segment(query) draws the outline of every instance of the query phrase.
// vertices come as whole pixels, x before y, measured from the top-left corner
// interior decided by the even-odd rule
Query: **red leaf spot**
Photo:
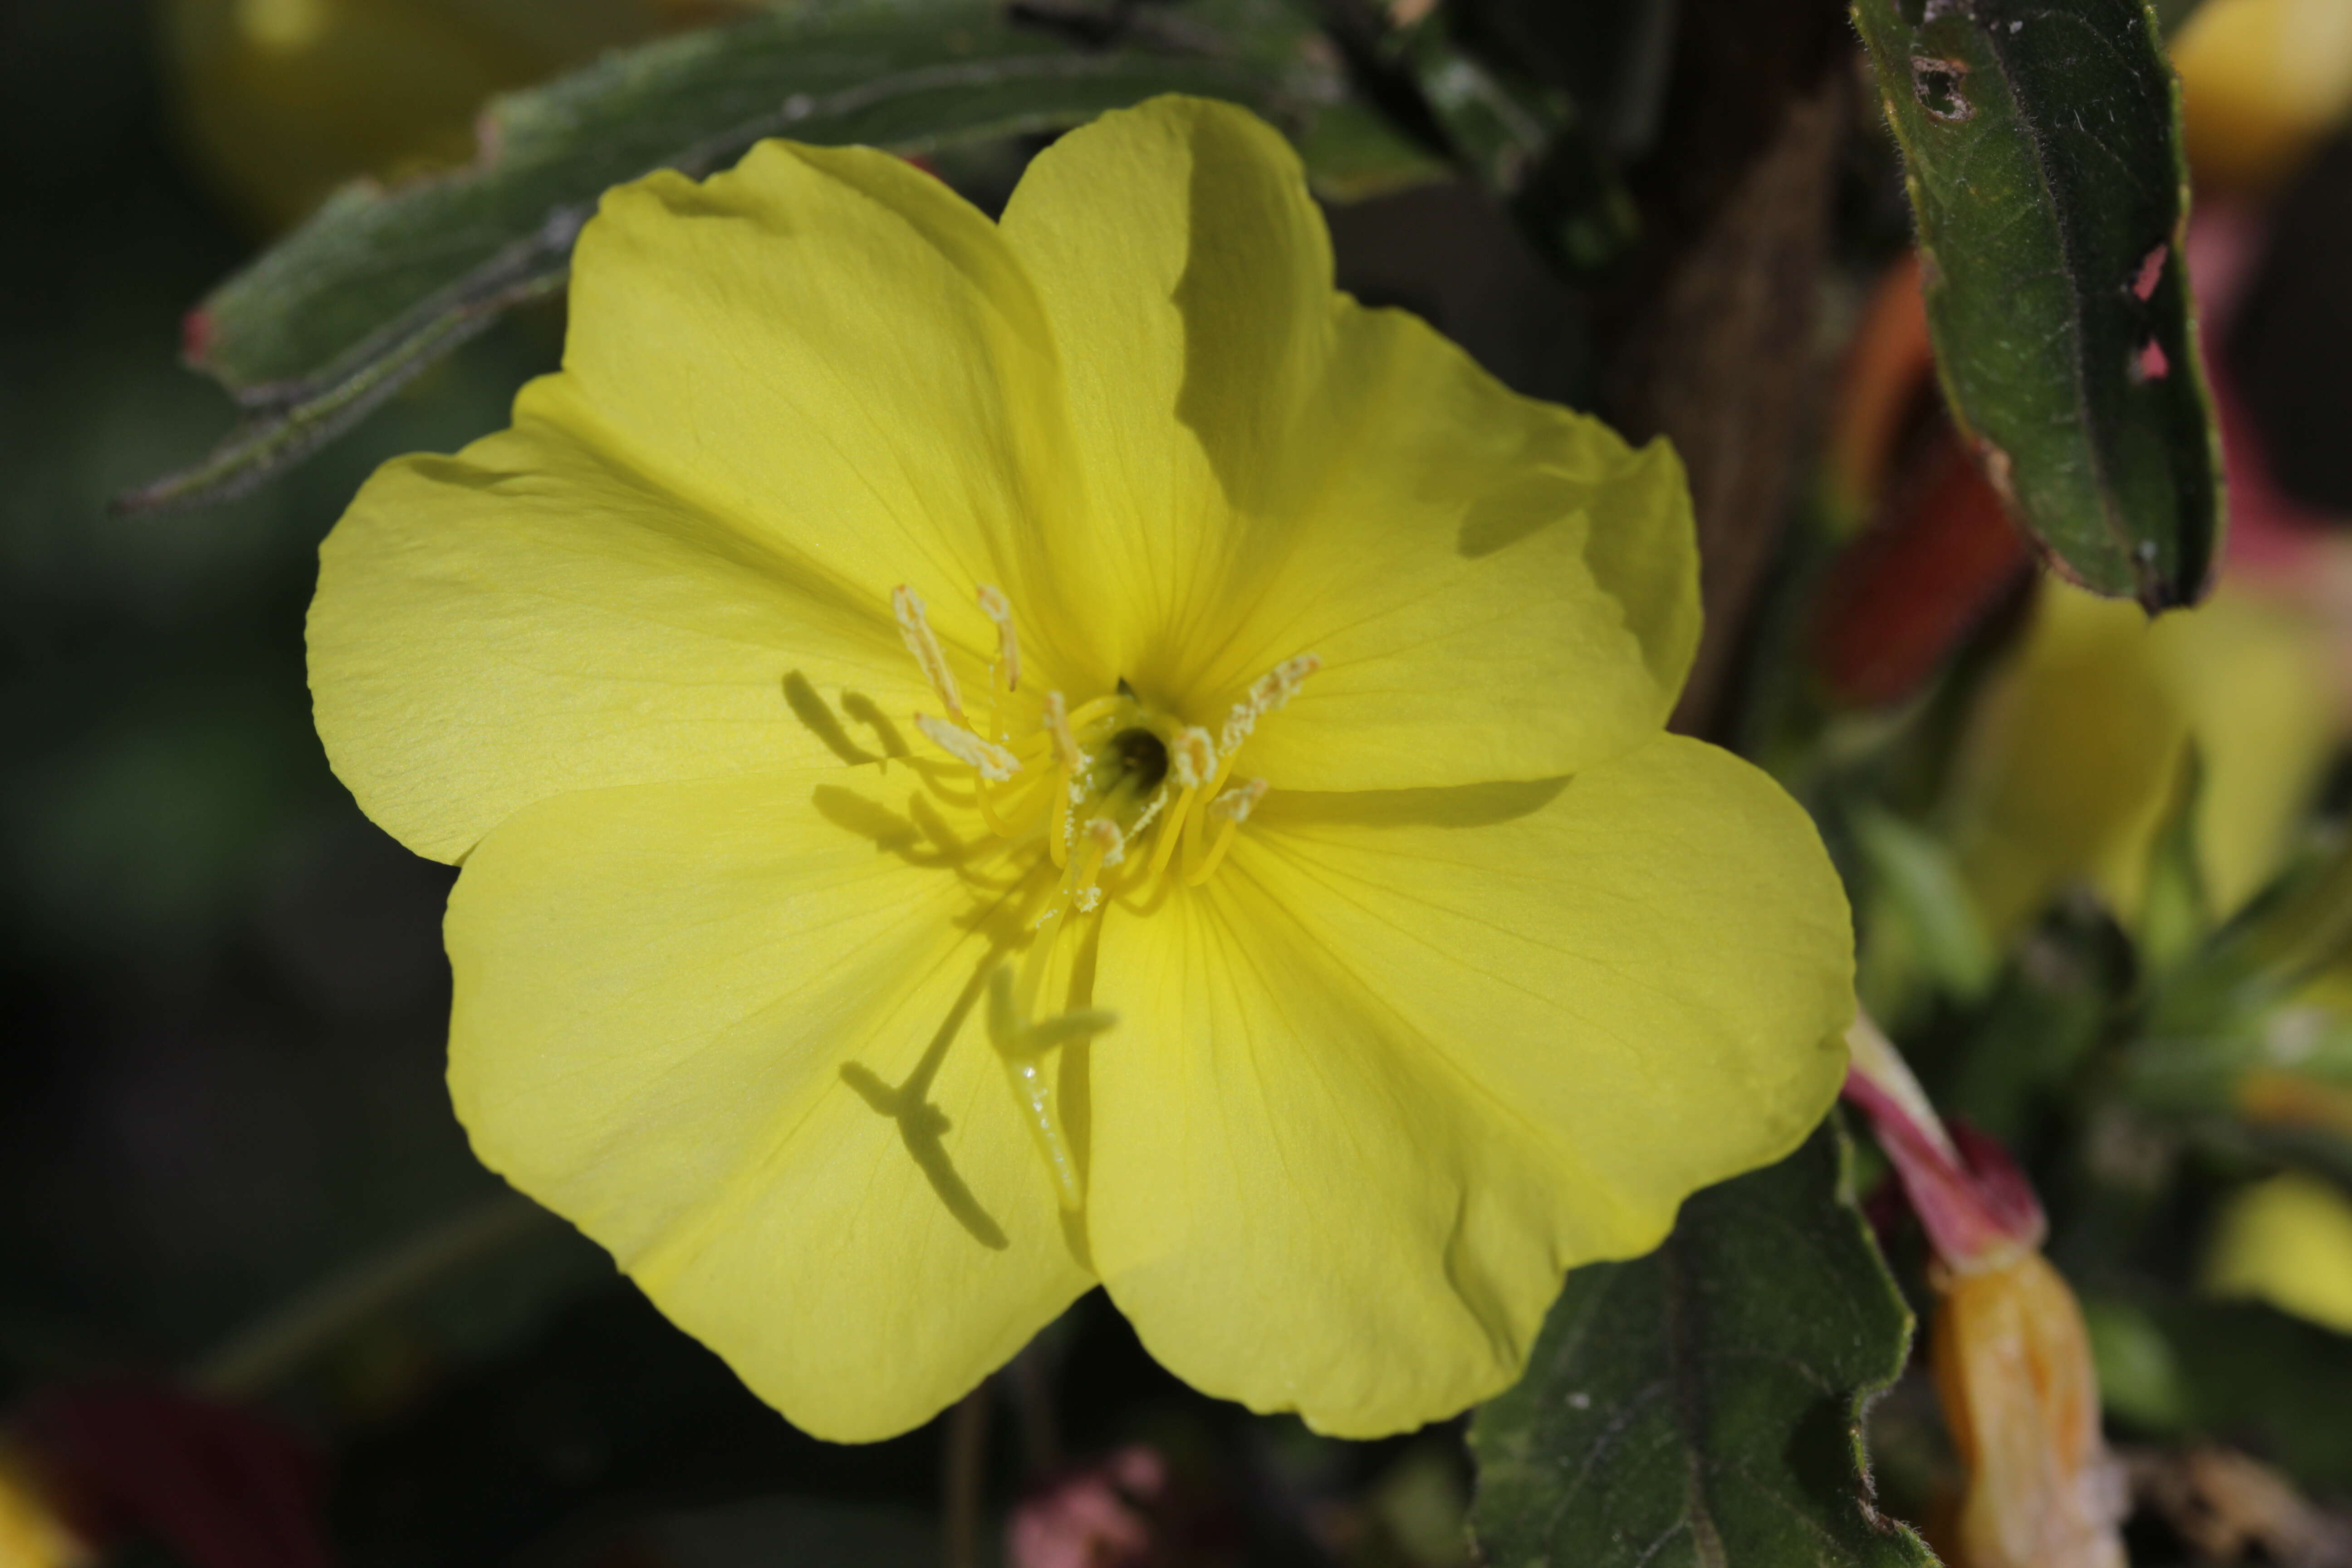
[[[213,345],[214,321],[205,310],[198,309],[186,312],[181,324],[181,353],[184,362],[193,367],[204,365]]]

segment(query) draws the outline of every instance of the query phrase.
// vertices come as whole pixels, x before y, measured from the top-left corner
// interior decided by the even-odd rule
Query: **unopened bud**
[[[2127,1502],[2123,1474],[2103,1442],[2096,1376],[2079,1306],[2063,1279],[2038,1251],[2026,1251],[2000,1268],[1941,1277],[1930,1339],[1931,1367],[1948,1426],[1968,1473],[1967,1489],[1956,1524],[1959,1562],[1970,1568],[2124,1568],[2126,1561],[2118,1528]]]

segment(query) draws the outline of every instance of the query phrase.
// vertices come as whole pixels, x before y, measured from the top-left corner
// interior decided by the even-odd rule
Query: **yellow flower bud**
[[[2123,1568],[2126,1559],[2116,1526],[2126,1503],[2122,1475],[2103,1444],[2096,1378],[2080,1309],[2063,1279],[2039,1252],[2025,1252],[2002,1268],[1939,1279],[1942,1300],[1931,1328],[1930,1360],[1948,1425],[1969,1474],[1956,1528],[1959,1568]]]

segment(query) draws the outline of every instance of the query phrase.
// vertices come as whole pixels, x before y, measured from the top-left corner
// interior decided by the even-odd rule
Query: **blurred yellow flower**
[[[385,179],[462,163],[473,155],[475,117],[493,93],[535,82],[611,47],[749,5],[754,0],[168,0],[160,14],[176,105],[198,163],[238,208],[264,228],[280,228],[304,216],[337,186],[362,174]]]
[[[2218,187],[2263,192],[2291,177],[2311,149],[2352,113],[2352,6],[2341,0],[2202,0],[2173,39],[2170,53],[2180,74],[2189,156],[2200,182]]]
[[[2149,619],[2133,602],[2100,598],[2052,579],[2042,583],[2027,633],[1989,685],[1964,741],[1955,776],[1952,841],[1993,931],[2013,933],[2067,883],[2087,882],[2127,921],[2137,915],[2152,845],[2180,778],[2186,747],[2194,741],[2205,772],[2196,823],[2202,872],[2217,911],[2231,911],[2275,870],[2299,814],[2308,805],[2341,724],[2325,630],[2283,599],[2226,583],[2205,605]]]
[[[845,1440],[902,1432],[957,1397],[1098,1280],[1163,1363],[1204,1390],[1352,1436],[1410,1428],[1514,1381],[1567,1267],[1656,1245],[1685,1194],[1792,1149],[1836,1093],[1852,1002],[1843,897],[1809,820],[1762,773],[1663,729],[1697,634],[1693,527],[1678,464],[1663,445],[1635,453],[1592,420],[1507,393],[1421,321],[1334,293],[1328,238],[1292,152],[1234,108],[1166,98],[1072,133],[1035,161],[997,226],[927,174],[878,152],[769,143],[703,184],[664,173],[610,194],[577,251],[565,370],[524,390],[511,428],[450,458],[403,458],[371,480],[327,543],[310,631],[317,721],[333,763],[370,815],[417,851],[464,864],[450,908],[453,1096],[481,1157],[606,1246],[656,1302],[803,1427]]]
[[[2320,1177],[2288,1173],[2252,1184],[2233,1195],[2219,1218],[2206,1268],[2206,1288],[2216,1295],[2253,1298],[2339,1332],[2352,1333],[2352,1205],[2340,1190]]]

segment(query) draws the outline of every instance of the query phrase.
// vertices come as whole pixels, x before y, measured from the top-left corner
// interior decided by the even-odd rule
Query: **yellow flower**
[[[999,224],[884,153],[770,142],[703,184],[665,173],[612,193],[579,244],[565,371],[524,390],[511,428],[450,458],[403,458],[374,477],[327,543],[310,631],[317,721],[333,763],[369,813],[415,850],[465,865],[449,910],[454,1100],[482,1159],[606,1245],[660,1307],[809,1431],[872,1439],[924,1421],[1099,1281],[1160,1361],[1203,1390],[1348,1435],[1392,1432],[1456,1410],[1513,1381],[1567,1267],[1654,1246],[1685,1194],[1791,1149],[1836,1092],[1851,1004],[1848,915],[1801,810],[1746,763],[1663,731],[1697,631],[1691,519],[1675,459],[1499,387],[1423,323],[1337,295],[1326,228],[1282,140],[1234,108],[1167,98],[1070,134],[1036,160]]]
[[[336,187],[362,174],[390,179],[463,163],[476,154],[474,122],[489,97],[593,59],[598,52],[746,7],[752,0],[165,0],[159,16],[175,108],[195,158],[226,195],[263,229],[279,229],[305,216]]]
[[[2126,919],[2137,917],[2151,850],[2180,775],[2185,747],[2194,741],[2205,769],[2196,823],[2203,876],[2218,913],[2231,913],[2275,870],[2340,730],[2323,634],[2310,616],[2275,597],[2227,582],[2206,605],[2149,619],[2138,606],[2044,580],[2022,642],[1990,684],[1965,741],[1956,777],[1955,845],[1990,923],[2002,936],[2017,931],[2068,882],[2088,882]]]
[[[2352,1205],[2333,1184],[2310,1174],[2286,1173],[2252,1184],[2236,1194],[2222,1211],[2206,1268],[2206,1287],[2217,1295],[2253,1298],[2342,1333],[2352,1333]]]
[[[2180,76],[2188,152],[2201,185],[2264,191],[2288,181],[2316,146],[2352,112],[2352,10],[2340,0],[2204,0],[2181,26],[2170,49]]]

